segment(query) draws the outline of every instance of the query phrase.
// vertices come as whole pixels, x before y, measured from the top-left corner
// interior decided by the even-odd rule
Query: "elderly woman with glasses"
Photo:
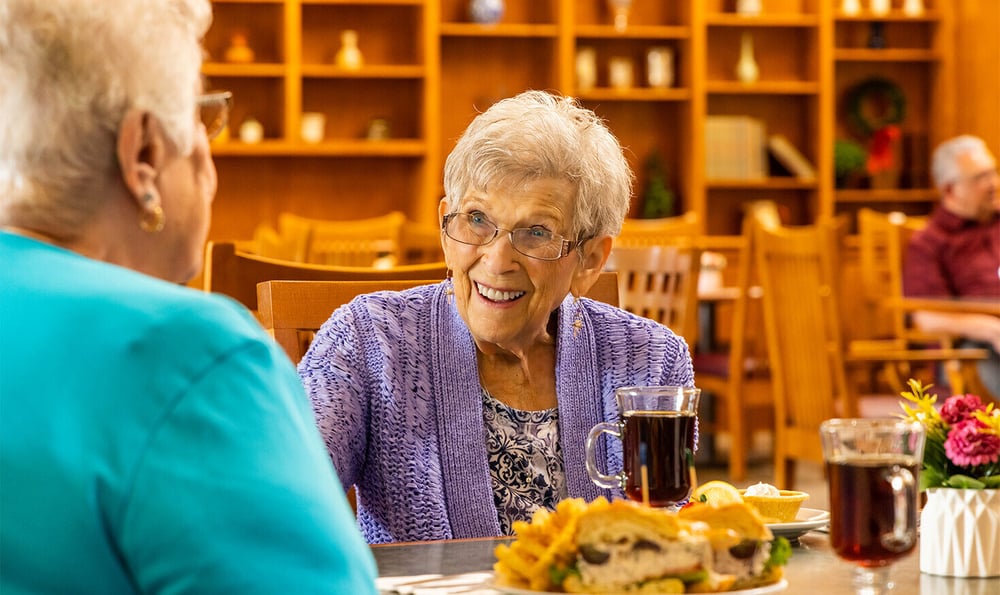
[[[692,365],[686,343],[661,324],[583,297],[601,272],[629,206],[633,178],[618,142],[596,115],[570,99],[532,90],[499,102],[474,119],[447,159],[444,176],[446,196],[440,203],[441,241],[452,277],[440,284],[361,296],[331,315],[298,368],[312,401],[322,433],[343,485],[357,488],[359,522],[369,543],[510,535],[513,523],[569,497],[622,497],[621,490],[602,490],[592,483],[585,468],[584,442],[594,424],[617,418],[614,389],[628,385],[693,385]],[[605,458],[610,468],[621,469],[621,446],[610,442]]]
[[[200,270],[216,179],[208,138],[223,128],[230,97],[227,92],[202,93],[200,40],[212,20],[209,0],[0,0],[0,333],[0,528],[0,593],[375,593],[375,566],[316,429],[309,402],[291,364],[246,310],[230,300],[181,286]]]

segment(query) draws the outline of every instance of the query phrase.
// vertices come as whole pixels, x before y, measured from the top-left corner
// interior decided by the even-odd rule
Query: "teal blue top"
[[[245,310],[229,299],[170,284],[24,237],[0,232],[0,594],[227,593],[374,593],[375,566],[320,439],[311,410],[293,366]]]

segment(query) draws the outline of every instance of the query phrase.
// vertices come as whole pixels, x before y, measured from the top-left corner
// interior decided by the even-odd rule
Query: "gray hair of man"
[[[957,164],[958,158],[963,154],[974,152],[988,153],[988,148],[984,140],[972,135],[961,135],[943,142],[935,150],[932,157],[931,172],[937,190],[943,190],[945,186],[957,180],[961,176],[961,172]]]
[[[197,98],[203,52],[200,42],[212,20],[209,0],[3,0],[0,4],[0,150],[0,224],[19,225],[71,240],[109,197],[108,189],[122,178],[117,160],[117,134],[128,109],[146,111],[159,121],[167,140],[183,156],[193,151]]]
[[[461,199],[471,190],[486,192],[499,183],[515,185],[542,178],[568,179],[576,189],[571,233],[580,239],[606,235],[617,236],[628,211],[634,177],[618,141],[601,119],[591,110],[581,107],[575,99],[532,90],[498,102],[474,119],[447,158],[444,170],[444,187],[449,212],[456,210]]]

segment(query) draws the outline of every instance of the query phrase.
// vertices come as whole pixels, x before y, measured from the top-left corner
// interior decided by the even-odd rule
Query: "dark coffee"
[[[639,502],[643,500],[641,455],[645,444],[649,505],[659,507],[673,505],[689,497],[692,490],[690,467],[693,460],[695,415],[672,411],[628,411],[624,416],[623,444],[624,450],[624,470],[626,477],[625,493],[628,498]]]
[[[889,565],[913,549],[916,542],[917,506],[915,495],[918,478],[918,462],[897,457],[889,458],[836,461],[826,463],[830,485],[831,527],[831,543],[839,557],[869,567]],[[891,477],[903,470],[909,471],[913,480],[906,495],[908,504],[905,516],[905,531],[894,534],[896,507]]]

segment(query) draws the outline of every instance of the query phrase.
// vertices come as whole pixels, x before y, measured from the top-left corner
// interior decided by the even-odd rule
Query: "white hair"
[[[118,130],[129,108],[148,112],[158,121],[172,147],[185,156],[193,149],[196,104],[203,52],[200,43],[211,22],[211,6],[207,0],[0,0],[0,189],[0,222],[70,237],[92,216],[106,197],[102,190],[121,176],[116,156]]]
[[[970,135],[961,135],[948,140],[940,144],[935,150],[932,158],[931,171],[935,186],[940,190],[946,185],[956,181],[962,173],[959,168],[957,162],[960,156],[967,153],[974,152],[985,154],[989,152],[987,145],[981,138]]]
[[[600,118],[592,111],[582,107],[573,98],[557,96],[543,91],[526,91],[514,97],[501,100],[473,120],[447,158],[444,170],[444,187],[449,210],[456,210],[460,201],[470,190],[486,191],[491,184],[548,178],[567,179],[576,190],[572,231],[579,239],[605,235],[616,236],[628,211],[632,189],[633,176],[618,141]]]

